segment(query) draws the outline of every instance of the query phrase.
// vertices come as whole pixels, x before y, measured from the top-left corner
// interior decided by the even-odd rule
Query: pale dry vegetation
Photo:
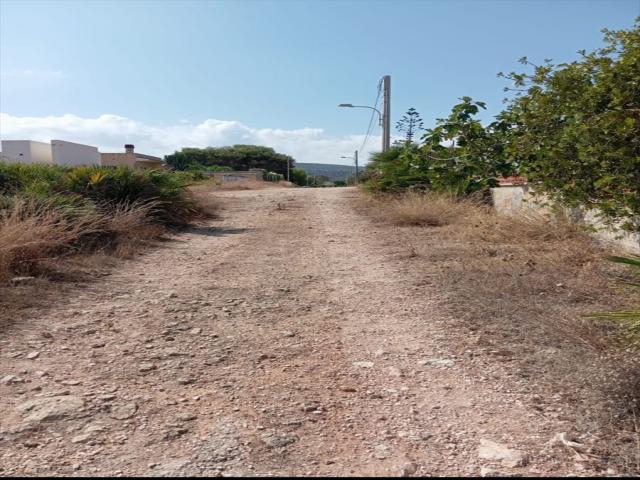
[[[501,361],[508,362],[538,391],[548,395],[550,406],[540,407],[553,410],[553,398],[562,399],[575,407],[569,433],[577,435],[597,431],[579,439],[583,442],[594,441],[594,458],[604,459],[618,471],[640,471],[640,438],[635,422],[640,383],[640,369],[637,352],[630,350],[619,324],[584,318],[590,313],[622,309],[629,306],[630,295],[624,290],[625,268],[606,261],[609,252],[578,227],[560,215],[544,216],[531,211],[517,216],[498,216],[488,207],[473,201],[460,200],[448,195],[410,193],[403,196],[368,198],[366,211],[380,221],[403,226],[409,257],[424,274],[424,284],[437,291],[443,308],[464,327],[480,337],[478,342]]]
[[[289,188],[295,186],[290,182],[283,181],[277,182],[272,182],[253,180],[241,180],[222,183],[215,186],[215,190],[228,191],[255,190],[275,188]]]
[[[458,199],[452,194],[441,194],[410,191],[401,196],[383,196],[372,200],[377,206],[376,210],[385,218],[397,225],[434,226],[444,226],[461,220],[470,209],[481,209],[479,202],[469,199]]]

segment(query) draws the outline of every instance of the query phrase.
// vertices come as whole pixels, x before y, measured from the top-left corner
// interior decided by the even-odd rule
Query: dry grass
[[[454,195],[417,192],[409,192],[399,196],[386,195],[372,199],[372,211],[376,211],[378,216],[396,225],[431,226],[443,226],[458,222],[468,214],[469,210],[483,210],[482,206],[475,200],[458,198]]]
[[[227,182],[218,185],[215,189],[222,191],[257,190],[275,188],[290,188],[295,186],[290,182],[283,181],[277,182],[271,182],[252,180],[243,180],[239,181]]]
[[[135,249],[162,235],[166,229],[151,222],[151,217],[157,206],[152,202],[115,205],[108,213],[99,213],[89,210],[74,210],[72,214],[67,210],[52,203],[33,202],[16,197],[11,207],[0,212],[0,283],[16,275],[38,275],[52,270],[52,266],[58,259],[82,252],[107,251],[118,257],[130,256]]]
[[[640,436],[635,425],[636,399],[640,398],[640,366],[637,353],[628,351],[620,325],[585,319],[585,315],[594,312],[625,309],[629,296],[620,285],[627,269],[606,261],[607,252],[590,238],[588,234],[563,217],[546,217],[532,211],[516,216],[497,216],[491,209],[472,203],[468,205],[449,196],[423,195],[412,193],[403,198],[368,200],[366,210],[378,220],[395,225],[404,225],[397,233],[404,238],[401,244],[410,246],[409,254],[402,258],[411,262],[440,300],[442,309],[449,312],[459,328],[467,328],[483,348],[496,354],[496,361],[508,361],[518,374],[549,399],[560,398],[573,406],[574,434],[595,430],[600,436],[596,453],[618,471],[640,472]]]

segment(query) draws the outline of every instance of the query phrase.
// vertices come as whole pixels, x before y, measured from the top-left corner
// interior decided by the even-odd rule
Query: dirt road
[[[568,430],[566,420],[535,408],[537,398],[525,381],[479,343],[475,333],[460,328],[443,311],[429,285],[436,280],[412,265],[410,250],[398,229],[373,223],[351,208],[355,189],[289,189],[220,193],[225,207],[219,219],[178,236],[46,309],[33,310],[0,334],[0,475],[480,475],[494,471],[512,474],[569,474],[575,466],[568,450],[548,445],[555,434]]]

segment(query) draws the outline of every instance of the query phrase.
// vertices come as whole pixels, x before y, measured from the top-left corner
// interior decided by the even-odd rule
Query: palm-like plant
[[[603,318],[620,320],[627,324],[628,333],[633,336],[640,334],[640,310],[633,310],[631,311],[608,312],[590,315],[589,318]],[[634,274],[638,277],[638,281],[626,282],[635,287],[640,287],[640,256],[621,257],[619,256],[612,256],[607,259],[613,262],[629,265],[634,268]]]

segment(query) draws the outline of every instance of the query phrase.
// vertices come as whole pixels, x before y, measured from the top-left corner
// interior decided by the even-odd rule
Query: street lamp
[[[353,157],[349,156],[341,156],[340,158],[346,159],[350,159],[355,160],[355,182],[356,186],[359,182],[359,178],[358,180],[359,175],[358,166],[358,151],[356,150],[354,151],[354,155]]]
[[[378,113],[379,121],[379,125],[382,126],[382,113],[377,109],[373,107],[367,106],[360,106],[347,103],[343,103],[338,105],[338,107],[349,108],[364,108],[373,110]]]

